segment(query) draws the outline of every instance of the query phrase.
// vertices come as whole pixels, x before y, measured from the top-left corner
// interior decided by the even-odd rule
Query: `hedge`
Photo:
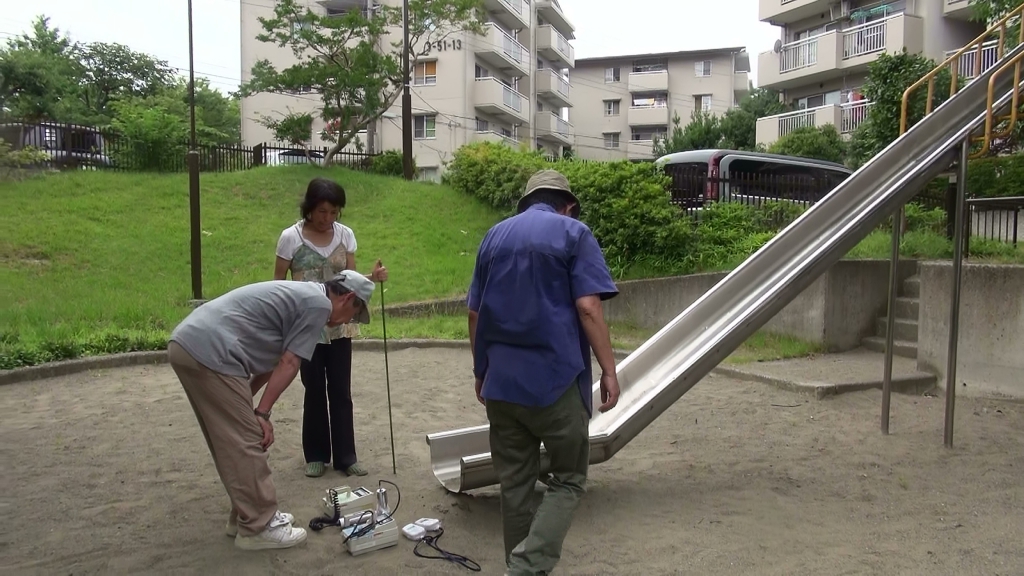
[[[511,215],[531,175],[540,169],[553,168],[565,175],[581,204],[581,220],[589,226],[604,249],[610,267],[621,269],[643,260],[657,260],[665,264],[680,264],[693,250],[694,231],[690,222],[680,217],[681,211],[670,202],[669,178],[652,163],[610,162],[584,162],[568,159],[550,162],[539,153],[518,151],[502,144],[483,142],[464,146],[457,151],[446,172],[445,181],[455,189],[474,196]]]

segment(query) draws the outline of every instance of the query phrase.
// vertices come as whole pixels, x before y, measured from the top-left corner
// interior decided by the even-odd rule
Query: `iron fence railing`
[[[11,122],[0,123],[0,138],[16,149],[32,147],[42,151],[47,157],[39,168],[52,169],[92,169],[137,172],[187,172],[189,146],[187,142],[169,143],[154,143],[132,138],[112,130],[79,125],[48,122]],[[307,150],[279,143],[264,143],[256,145],[200,143],[196,147],[199,156],[200,170],[204,172],[227,172],[245,170],[258,166],[272,166],[309,163],[323,165],[328,151],[327,147],[312,147]],[[355,169],[369,169],[374,155],[342,149],[334,158],[335,163]]]
[[[972,198],[966,199],[966,216],[967,214],[964,253],[967,257],[970,252],[970,242],[972,238],[993,240],[1011,244],[1016,248],[1019,237],[1019,223],[1024,206],[1024,196],[1016,197],[990,198]]]

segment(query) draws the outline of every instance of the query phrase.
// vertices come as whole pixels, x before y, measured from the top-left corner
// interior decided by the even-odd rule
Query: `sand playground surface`
[[[938,397],[893,395],[891,437],[879,433],[880,392],[870,391],[817,400],[765,386],[710,375],[609,461],[591,468],[590,488],[577,514],[556,574],[604,575],[633,574],[1024,574],[1024,404],[959,398],[954,450],[942,447],[943,400]],[[184,393],[168,365],[100,371],[0,387],[0,514],[0,574],[344,574],[348,575],[471,574],[466,568],[414,556],[412,542],[358,557],[349,556],[336,529],[310,533],[306,544],[290,550],[251,552],[238,551],[223,531],[229,504]],[[353,391],[359,456],[371,475],[351,481],[333,470],[317,480],[304,477],[300,443],[302,385],[296,380],[275,407],[276,438],[270,457],[281,506],[303,526],[318,514],[325,488],[352,483],[375,489],[379,478],[395,481],[401,487],[400,526],[424,516],[444,521],[443,547],[480,562],[483,574],[503,574],[498,494],[494,487],[465,495],[447,494],[431,474],[425,434],[487,422],[473,394],[467,351],[410,349],[389,353],[398,473],[391,475],[383,354],[355,351]]]

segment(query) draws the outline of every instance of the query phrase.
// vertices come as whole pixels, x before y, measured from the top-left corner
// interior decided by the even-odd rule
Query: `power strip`
[[[349,552],[353,557],[373,551],[397,545],[399,538],[399,529],[396,523],[391,517],[377,523],[372,532],[348,540],[347,544]],[[365,527],[367,523],[342,529],[343,535],[347,538],[353,533]]]

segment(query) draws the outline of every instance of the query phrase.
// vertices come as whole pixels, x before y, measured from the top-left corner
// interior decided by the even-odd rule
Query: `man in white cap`
[[[360,273],[344,272],[325,282],[267,281],[240,287],[198,307],[173,330],[168,347],[169,360],[183,387],[199,423],[219,475],[232,503],[226,533],[235,538],[236,547],[247,550],[293,547],[306,539],[305,529],[292,526],[293,516],[279,511],[266,451],[274,440],[271,414],[274,403],[295,378],[303,359],[310,359],[324,326],[336,326],[353,321],[369,323],[368,303],[375,284]],[[267,387],[255,409],[253,399],[263,386]]]
[[[485,404],[490,427],[491,456],[500,482],[504,543],[509,576],[550,574],[560,558],[562,545],[585,487],[589,462],[589,420],[592,414],[591,348],[602,370],[600,382],[603,412],[615,407],[620,392],[608,329],[603,317],[602,302],[618,293],[599,246],[589,228],[579,220],[580,204],[562,173],[545,169],[532,176],[517,209],[518,214],[492,227],[480,245],[469,295],[469,331],[473,352],[476,395]],[[534,489],[541,472],[541,442],[550,460],[548,488],[536,513],[531,510]]]

